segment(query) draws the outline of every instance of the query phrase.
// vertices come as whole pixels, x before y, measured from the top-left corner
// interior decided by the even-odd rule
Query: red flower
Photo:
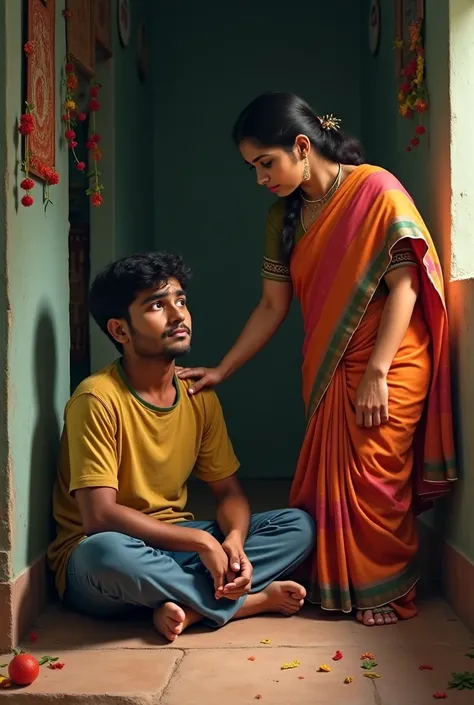
[[[436,699],[445,699],[448,697],[446,693],[442,692],[437,692],[433,693],[433,698]]]
[[[76,89],[78,84],[78,80],[75,74],[71,73],[68,77],[66,81],[66,84],[69,89],[74,90]]]
[[[27,56],[31,56],[34,52],[34,43],[31,41],[27,41],[24,46],[24,51]]]
[[[89,139],[86,143],[86,147],[89,151],[90,150],[96,149],[97,145],[95,141],[91,139]]]
[[[68,114],[64,114],[61,116],[61,120],[65,122],[68,122],[70,119],[70,115]]]
[[[38,641],[38,634],[34,632],[33,631],[30,635],[30,642],[32,642],[33,643]]]
[[[420,135],[424,135],[426,133],[426,129],[421,125],[418,125],[415,130],[416,134]]]
[[[90,136],[90,140],[91,140],[98,144],[101,140],[101,135],[97,133],[95,133]]]
[[[71,19],[73,16],[73,12],[69,9],[64,9],[62,13],[64,18],[67,20]]]
[[[96,147],[92,150],[91,151],[91,158],[95,161],[100,161],[102,158],[102,150]]]
[[[423,664],[419,666],[419,670],[434,670],[433,667],[433,666],[427,664]]]
[[[90,90],[90,94],[91,98],[98,98],[100,87],[98,86],[92,86]]]
[[[67,129],[65,133],[65,138],[69,141],[74,139],[76,135],[76,133],[71,129]]]
[[[57,661],[59,662],[54,662],[49,664],[49,668],[53,670],[56,670],[64,668],[65,664],[66,663],[61,662]]]
[[[71,73],[75,72],[75,65],[72,63],[70,62],[65,65],[65,69],[67,73]]]
[[[405,68],[403,74],[407,77],[411,77],[415,75],[417,70],[417,64],[416,60],[412,60]]]
[[[30,178],[26,178],[22,180],[20,184],[20,188],[26,191],[32,190],[35,184],[34,181]]]
[[[21,115],[20,122],[18,129],[21,135],[29,135],[33,133],[35,128],[35,123],[34,116],[29,113]]]
[[[47,172],[46,176],[48,184],[53,185],[57,185],[59,182],[59,174],[53,169],[49,169]]]
[[[407,152],[411,152],[412,151],[412,147],[411,146],[407,146],[406,149]]]
[[[411,140],[411,145],[412,143],[413,147],[417,147],[418,146],[420,142],[419,138],[416,138],[416,137]]]
[[[91,112],[95,112],[99,110],[100,108],[100,104],[97,99],[93,98],[89,103],[89,109]]]
[[[401,87],[401,91],[406,94],[410,92],[411,88],[411,84],[408,82],[404,82]]]
[[[82,112],[78,113],[77,114],[77,119],[82,122],[86,120],[87,116],[86,113]]]
[[[80,171],[84,171],[86,166],[84,162],[81,161],[77,163],[76,168]]]
[[[25,194],[22,198],[21,200],[21,204],[26,207],[29,207],[33,205],[34,201],[34,199],[29,194]]]
[[[332,660],[337,661],[342,659],[343,657],[343,656],[342,652],[338,650],[334,655],[332,658]]]
[[[78,144],[77,141],[73,140],[72,140],[68,142],[68,148],[70,149],[74,149],[76,148]]]
[[[94,192],[91,197],[91,201],[92,205],[96,207],[100,207],[102,205],[103,201],[102,195],[98,192]]]
[[[425,100],[421,99],[417,99],[415,103],[415,109],[418,113],[422,113],[426,111],[428,108],[428,104]]]

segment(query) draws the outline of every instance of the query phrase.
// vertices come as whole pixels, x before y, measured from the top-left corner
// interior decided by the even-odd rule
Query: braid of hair
[[[285,213],[283,221],[283,227],[281,237],[281,252],[285,261],[289,263],[295,243],[295,233],[301,208],[301,195],[299,187],[294,193],[287,197],[285,207]]]

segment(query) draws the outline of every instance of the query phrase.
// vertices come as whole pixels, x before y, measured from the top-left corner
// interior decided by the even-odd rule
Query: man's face
[[[189,352],[191,341],[191,316],[187,307],[186,296],[179,282],[175,278],[171,278],[158,289],[142,291],[129,308],[130,323],[120,321],[120,325],[124,331],[126,339],[121,341],[125,351],[127,347],[138,357],[172,360]]]

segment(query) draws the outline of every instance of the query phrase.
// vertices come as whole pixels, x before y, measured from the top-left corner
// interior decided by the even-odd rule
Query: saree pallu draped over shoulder
[[[291,493],[291,505],[308,511],[317,520],[318,534],[316,553],[310,567],[309,598],[330,610],[370,609],[389,603],[402,619],[417,614],[412,600],[417,579],[416,556],[418,547],[415,514],[449,491],[451,481],[456,479],[451,406],[448,328],[441,268],[432,240],[411,198],[395,177],[380,168],[364,165],[354,170],[310,229],[296,245],[291,262],[291,278],[301,304],[305,328],[303,375],[303,393],[307,417],[307,428]],[[411,321],[388,375],[390,421],[379,427],[361,428],[356,425],[356,394],[372,352],[387,295],[373,297],[392,262],[393,248],[403,240],[408,241],[419,269],[420,292]]]

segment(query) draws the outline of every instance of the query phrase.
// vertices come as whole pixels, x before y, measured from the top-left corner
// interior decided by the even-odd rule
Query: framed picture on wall
[[[55,167],[55,142],[56,138],[55,127],[56,110],[55,105],[55,89],[56,85],[55,72],[55,0],[50,0],[46,3],[41,0],[28,0],[27,11],[28,40],[33,43],[34,51],[28,58],[26,84],[26,99],[28,103],[33,104],[36,128],[29,138],[29,148],[31,152],[30,171],[36,176],[41,178],[41,166]]]
[[[67,9],[71,10],[72,14],[71,18],[66,23],[67,32],[68,52],[79,68],[88,76],[93,76],[95,71],[95,25],[92,4],[92,0],[67,0]]]
[[[95,16],[95,39],[97,44],[103,55],[108,58],[112,56],[111,16],[111,4],[110,0],[95,0],[94,4]]]
[[[423,19],[424,15],[424,0],[394,0],[395,4],[395,17],[396,39],[401,40],[402,45],[397,51],[397,74],[400,74],[404,65],[409,61],[410,47],[410,26],[419,19]]]

